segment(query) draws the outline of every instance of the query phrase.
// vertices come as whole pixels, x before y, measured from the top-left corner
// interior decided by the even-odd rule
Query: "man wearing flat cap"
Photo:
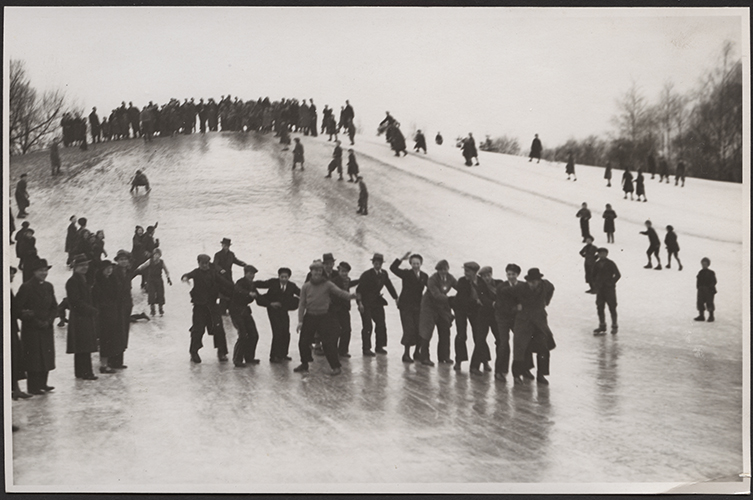
[[[517,305],[518,310],[515,320],[514,329],[512,375],[516,383],[522,383],[522,378],[531,379],[535,378],[529,371],[533,367],[530,361],[530,353],[535,352],[537,360],[537,382],[544,385],[549,385],[545,376],[549,375],[549,366],[550,350],[556,346],[552,333],[548,325],[546,309],[550,302],[554,291],[554,286],[547,280],[543,279],[543,275],[538,268],[531,268],[526,275],[524,286],[517,286],[505,288],[501,291],[502,295],[511,297]]]
[[[481,375],[480,367],[483,365],[485,372],[492,372],[490,364],[491,356],[487,340],[486,341],[490,328],[495,339],[499,338],[498,328],[494,312],[494,304],[496,297],[496,288],[499,282],[493,278],[493,269],[489,266],[484,266],[478,271],[477,291],[480,303],[477,315],[477,328],[472,330],[474,343],[474,347],[470,361],[470,373],[474,375]]]
[[[66,352],[74,355],[74,372],[77,379],[94,380],[98,378],[93,372],[91,357],[91,352],[97,352],[98,348],[96,325],[98,309],[94,306],[90,287],[86,280],[86,276],[90,261],[84,254],[75,255],[71,264],[73,274],[66,283],[66,290],[70,311],[70,318],[68,323]]]
[[[350,301],[341,298],[333,297],[330,307],[330,310],[337,320],[340,329],[338,342],[337,344],[339,357],[350,358],[349,347],[352,332],[350,312],[351,308]],[[349,274],[351,267],[347,262],[341,261],[338,266],[338,272],[330,281],[343,291],[350,293],[351,288],[358,285],[359,280],[351,280]]]
[[[457,282],[457,294],[453,301],[453,309],[455,313],[456,321],[456,334],[454,343],[455,351],[455,363],[454,368],[457,372],[461,370],[461,363],[468,360],[467,343],[467,326],[470,321],[472,332],[478,329],[477,321],[479,308],[481,304],[478,294],[478,278],[477,274],[480,268],[479,264],[473,261],[470,261],[463,264],[464,276],[460,277]]]
[[[596,302],[599,325],[594,331],[594,336],[606,335],[605,304],[609,308],[611,320],[611,333],[616,334],[618,330],[617,315],[616,282],[622,277],[615,263],[608,258],[608,249],[603,247],[598,249],[598,259],[593,265],[591,277],[591,281],[596,294]]]
[[[510,262],[505,269],[507,280],[498,282],[496,288],[496,296],[494,304],[495,316],[497,327],[495,368],[495,378],[504,382],[510,367],[510,332],[514,326],[517,313],[517,302],[512,295],[505,293],[504,289],[520,286],[526,286],[524,282],[517,281],[522,269],[516,264]],[[531,354],[525,364],[532,365]]]
[[[389,293],[397,303],[398,296],[395,289],[390,280],[388,273],[382,269],[384,258],[382,254],[376,252],[372,259],[372,268],[362,273],[359,279],[359,284],[356,290],[359,309],[362,321],[362,351],[364,356],[375,356],[375,352],[371,350],[371,332],[375,330],[375,351],[379,354],[386,354],[387,336],[384,307],[388,303],[381,294],[382,287],[386,287]]]
[[[217,269],[221,276],[231,283],[233,283],[233,278],[232,267],[234,264],[240,266],[244,266],[247,264],[236,257],[234,253],[230,250],[231,242],[230,238],[223,238],[221,242],[222,248],[214,256],[213,264]],[[221,313],[224,314],[227,310],[230,297],[220,292],[220,305]]]
[[[29,264],[32,272],[32,277],[20,286],[16,299],[16,306],[22,320],[21,337],[25,358],[25,364],[27,371],[27,392],[36,395],[51,391],[55,388],[48,385],[48,372],[55,369],[55,346],[53,324],[57,314],[57,303],[52,285],[46,279],[50,267],[45,259],[39,259]]]
[[[301,291],[298,286],[289,280],[293,272],[288,267],[281,267],[278,271],[278,277],[264,281],[255,282],[256,288],[267,289],[267,293],[257,298],[257,304],[267,307],[267,312],[272,332],[272,340],[270,352],[270,362],[277,363],[292,360],[289,356],[290,330],[290,322],[289,311],[297,310]]]
[[[254,281],[257,270],[253,265],[245,265],[244,270],[244,277],[236,282],[230,299],[229,310],[232,322],[238,332],[238,336],[233,353],[233,362],[236,367],[242,367],[248,364],[258,364],[259,360],[255,356],[259,335],[252,313],[250,305],[258,295]]]
[[[227,296],[231,296],[233,292],[233,283],[224,278],[217,269],[210,264],[210,257],[205,254],[201,254],[197,257],[198,267],[181,277],[181,281],[186,282],[193,279],[193,287],[191,291],[191,297],[193,305],[192,324],[190,329],[191,339],[189,350],[192,362],[197,363],[201,362],[198,352],[203,346],[202,339],[205,329],[208,334],[213,336],[214,346],[217,350],[218,359],[222,362],[227,361],[228,350],[218,299],[221,291]]]

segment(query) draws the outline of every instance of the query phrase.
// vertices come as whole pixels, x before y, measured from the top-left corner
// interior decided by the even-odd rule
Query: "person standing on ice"
[[[330,304],[330,311],[334,316],[339,326],[339,335],[337,341],[337,347],[338,355],[343,358],[350,358],[349,347],[352,332],[350,311],[351,309],[350,300],[333,297]],[[341,261],[338,266],[338,273],[335,274],[330,281],[343,291],[350,293],[350,288],[357,286],[359,281],[350,279],[349,274],[351,267],[347,262]]]
[[[204,253],[197,256],[198,267],[181,277],[181,281],[186,282],[193,279],[193,287],[190,293],[193,305],[192,324],[190,329],[191,339],[189,350],[192,363],[202,363],[198,351],[203,347],[202,340],[205,330],[213,336],[214,346],[217,350],[217,355],[220,362],[227,361],[228,348],[218,301],[220,291],[227,295],[231,295],[233,291],[233,284],[220,274],[216,268],[211,266],[210,257]]]
[[[247,266],[245,262],[237,258],[235,254],[230,249],[231,243],[231,239],[224,237],[221,242],[221,249],[215,253],[213,263],[220,275],[230,283],[234,283],[232,269],[233,265],[244,267]],[[226,313],[231,294],[226,294],[220,291],[220,310],[222,314]]]
[[[16,185],[15,196],[18,208],[18,213],[17,218],[25,218],[28,214],[26,211],[30,204],[30,197],[27,188],[27,173],[20,174],[20,179]]]
[[[422,148],[425,155],[427,153],[427,149],[426,140],[424,134],[419,129],[415,136],[415,140],[414,151],[419,152]]]
[[[611,164],[608,160],[605,168],[604,179],[608,180],[607,187],[611,187],[612,169]]]
[[[137,272],[147,276],[146,280],[148,299],[151,315],[155,316],[155,305],[158,306],[160,317],[165,313],[163,307],[165,303],[164,284],[162,277],[163,270],[168,283],[172,287],[172,282],[167,268],[162,258],[162,251],[157,247],[153,252],[148,260],[142,264],[137,268]]]
[[[661,182],[666,179],[666,183],[669,183],[669,169],[668,162],[662,154],[659,161],[659,173],[660,177],[659,182]]]
[[[457,280],[456,288],[457,294],[454,298],[452,306],[456,320],[456,335],[454,340],[455,356],[454,370],[460,371],[462,362],[468,360],[467,345],[467,331],[469,321],[472,333],[478,329],[478,311],[481,304],[477,291],[479,279],[477,275],[480,267],[476,262],[471,261],[463,264],[464,275]],[[440,359],[440,363],[452,361]]]
[[[328,172],[325,178],[331,178],[333,170],[334,172],[336,169],[339,175],[338,181],[343,181],[342,157],[342,149],[340,145],[342,143],[338,140],[335,140],[335,147],[333,151],[333,158],[328,167]]]
[[[614,221],[617,217],[616,212],[612,208],[611,204],[606,204],[606,208],[603,214],[604,224],[604,231],[607,236],[607,243],[614,243],[614,238],[615,226]]]
[[[574,181],[577,181],[577,178],[575,174],[575,166],[573,154],[571,151],[569,154],[568,152],[568,159],[566,164],[566,168],[567,180],[570,180],[570,176],[572,175]]]
[[[119,343],[122,338],[121,331],[123,327],[119,314],[119,293],[117,279],[113,274],[114,270],[114,263],[106,259],[101,265],[100,269],[96,276],[92,291],[94,302],[99,312],[97,318],[98,341],[100,357],[100,373],[110,374],[115,372],[114,368],[109,366],[109,356],[113,354],[118,355],[123,352],[119,348]]]
[[[476,147],[475,140],[469,131],[468,137],[463,140],[462,147],[462,153],[465,159],[465,165],[470,167],[472,164],[472,160],[474,157],[476,161],[475,165],[478,166],[479,165],[477,148]]]
[[[671,268],[671,262],[673,255],[677,261],[679,267],[678,270],[682,271],[683,267],[679,258],[679,252],[680,248],[677,239],[677,235],[674,231],[673,226],[667,224],[666,228],[667,232],[664,242],[667,250],[667,263],[666,268],[669,269]]]
[[[229,305],[231,320],[238,333],[232,359],[235,367],[243,367],[247,364],[259,364],[260,360],[255,357],[259,336],[258,331],[253,317],[250,305],[257,298],[258,294],[254,280],[257,270],[253,265],[244,265],[244,276],[235,283]]]
[[[395,156],[399,157],[402,151],[404,157],[408,154],[406,147],[406,143],[405,138],[401,132],[399,123],[395,123],[390,125],[388,129],[388,133],[390,137],[391,148],[394,152]]]
[[[540,163],[541,154],[543,149],[542,144],[537,134],[536,133],[532,142],[529,157],[529,162],[531,162],[533,158],[537,158],[537,163]]]
[[[512,374],[515,383],[522,383],[523,379],[536,379],[539,384],[548,385],[546,377],[549,373],[550,351],[556,347],[552,333],[548,325],[546,309],[550,302],[554,292],[554,287],[551,282],[543,279],[543,275],[538,268],[531,268],[525,277],[525,281],[513,287],[503,288],[502,294],[514,300],[518,311],[515,319],[514,330]],[[534,351],[537,355],[537,377],[532,376],[530,369],[534,367],[530,357]]]
[[[630,171],[629,167],[626,167],[622,178],[622,185],[624,193],[624,198],[622,199],[626,199],[629,192],[631,201],[633,200],[633,193],[634,189],[633,184],[633,177]]]
[[[412,363],[414,359],[418,360],[418,353],[420,344],[419,329],[421,298],[428,281],[428,275],[420,269],[424,259],[421,255],[408,252],[401,258],[396,258],[390,266],[390,271],[401,279],[402,283],[401,291],[398,300],[398,306],[403,334],[400,342],[404,347],[404,353],[401,360],[405,363]],[[400,269],[400,263],[405,260],[409,261],[411,269]],[[412,346],[415,350],[411,359],[410,350]]]
[[[649,248],[647,249],[648,263],[644,268],[649,269],[653,268],[651,256],[655,255],[657,261],[657,265],[654,269],[658,270],[662,269],[659,252],[661,247],[661,243],[656,231],[652,228],[652,224],[650,220],[645,221],[646,230],[639,233],[648,236],[649,240]]]
[[[618,330],[617,317],[616,282],[620,280],[621,275],[615,263],[608,258],[608,249],[603,247],[598,249],[598,260],[594,263],[591,276],[592,289],[596,295],[596,302],[599,325],[594,331],[594,335],[598,336],[606,334],[605,303],[609,308],[612,326],[611,327],[611,333],[616,334]]]
[[[675,185],[676,187],[681,180],[681,187],[684,187],[685,180],[685,176],[686,168],[684,162],[681,160],[679,160],[677,166],[675,174]]]
[[[358,207],[357,213],[361,215],[368,215],[368,190],[362,176],[358,176],[357,181],[359,186],[359,190]]]
[[[708,322],[715,321],[714,313],[715,309],[714,301],[714,297],[717,292],[716,287],[717,282],[715,274],[710,268],[710,259],[704,257],[701,261],[702,268],[697,275],[697,279],[696,283],[697,289],[697,308],[700,315],[693,319],[696,321],[705,321],[704,314],[706,309],[709,313]]]
[[[583,240],[584,244],[586,242],[587,238],[591,236],[590,231],[589,222],[591,217],[591,213],[587,206],[587,202],[583,202],[580,209],[575,215],[580,219],[580,227]]]
[[[511,296],[506,294],[504,290],[518,285],[518,277],[521,271],[520,267],[516,264],[512,263],[507,265],[505,269],[507,280],[498,282],[496,288],[496,297],[494,303],[495,319],[497,323],[496,351],[495,368],[495,379],[505,382],[510,365],[510,332],[514,325],[517,312],[517,303],[513,300]]]
[[[303,146],[300,142],[300,138],[294,138],[295,144],[293,151],[293,165],[292,170],[295,170],[297,164],[300,163],[302,172],[304,169],[304,150]]]
[[[470,373],[478,376],[482,375],[480,368],[483,364],[484,372],[490,372],[492,371],[489,361],[491,361],[491,355],[486,338],[490,329],[495,339],[499,338],[498,326],[495,319],[494,302],[496,298],[496,288],[499,282],[493,278],[493,269],[489,266],[483,266],[478,273],[479,277],[477,291],[480,303],[481,303],[477,313],[477,328],[473,331],[474,347],[470,361]]]
[[[586,244],[579,253],[584,259],[585,280],[589,287],[586,293],[596,293],[593,282],[593,270],[597,257],[597,249],[593,244],[593,237],[589,235],[586,239]]]
[[[454,319],[450,305],[448,294],[457,285],[457,281],[449,272],[449,263],[443,259],[438,262],[435,267],[436,272],[428,279],[426,289],[421,300],[421,307],[419,321],[420,346],[418,359],[424,366],[435,366],[430,357],[430,341],[435,327],[437,328],[438,338],[437,356],[440,361],[451,362],[450,346],[451,326]]]
[[[651,175],[651,176],[652,181],[655,177],[657,167],[653,152],[650,152],[647,157],[647,167],[648,171]]]
[[[290,324],[289,311],[297,310],[299,304],[300,290],[296,284],[290,281],[292,272],[289,268],[281,267],[278,271],[278,277],[264,281],[255,282],[257,289],[267,289],[267,293],[257,298],[257,304],[266,307],[272,333],[272,339],[270,353],[270,363],[280,363],[291,360],[288,354],[290,339]]]
[[[372,268],[362,273],[356,291],[358,306],[362,322],[362,354],[367,357],[372,357],[378,354],[387,354],[385,348],[387,344],[387,331],[384,307],[387,303],[381,294],[381,290],[385,287],[397,304],[398,295],[390,280],[388,273],[382,269],[384,258],[382,254],[374,253],[372,260]],[[373,330],[375,334],[375,352],[371,350],[372,346],[371,335]]]
[[[98,352],[98,345],[96,325],[98,310],[93,303],[91,288],[87,282],[86,277],[90,260],[82,254],[74,257],[72,264],[73,273],[66,283],[66,290],[70,311],[70,318],[68,323],[66,352],[74,355],[74,371],[76,379],[94,380],[98,378],[93,372],[91,357],[91,352]]]
[[[355,157],[354,149],[349,148],[348,153],[348,157],[347,172],[349,176],[348,182],[357,182],[359,175],[359,167]]]
[[[648,202],[645,193],[645,189],[644,178],[643,174],[642,169],[638,169],[636,179],[635,187],[636,189],[637,201],[641,201],[641,197],[643,197],[643,202]]]
[[[443,144],[443,138],[441,134],[441,132],[438,132],[435,138],[435,143],[440,146]]]

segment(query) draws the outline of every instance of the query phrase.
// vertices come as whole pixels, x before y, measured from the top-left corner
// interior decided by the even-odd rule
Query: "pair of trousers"
[[[197,353],[203,346],[202,340],[205,330],[208,334],[213,336],[214,342],[214,346],[218,351],[218,356],[228,355],[228,351],[225,332],[222,323],[221,315],[216,304],[205,305],[201,304],[193,304],[192,325],[190,329],[191,341],[189,351],[191,353]]]
[[[495,339],[498,337],[497,326],[493,310],[487,311],[483,309],[479,311],[477,319],[477,327],[472,330],[474,344],[474,348],[470,362],[471,368],[479,368],[481,364],[491,360],[491,354],[486,339],[490,328]]]
[[[496,350],[495,369],[495,373],[507,374],[509,370],[511,349],[510,348],[510,334],[514,322],[514,318],[510,319],[497,314],[495,317],[497,326],[497,331],[492,330],[495,335],[495,346]]]
[[[270,359],[283,359],[288,356],[290,337],[290,321],[288,311],[271,307],[267,307],[267,312],[272,332],[272,342],[270,352]]]
[[[412,346],[420,344],[419,331],[420,308],[403,308],[399,310],[403,334],[401,341],[401,344],[405,346]]]
[[[697,289],[697,310],[702,313],[707,310],[712,314],[715,310],[714,300],[715,292],[709,287],[702,286]]]
[[[425,332],[428,330],[428,334],[421,335],[421,340],[419,354],[419,360],[430,360],[430,351],[429,346],[434,327],[436,326],[438,335],[437,358],[440,362],[450,360],[451,355],[450,350],[451,322],[438,315],[434,319],[429,331],[427,323],[420,331]]]
[[[524,361],[513,361],[512,368],[512,375],[515,377],[521,376],[525,372],[533,368],[534,367],[533,360],[533,353],[529,351],[526,355],[527,359]],[[537,374],[544,376],[549,375],[550,355],[549,351],[537,353]]]
[[[363,303],[363,312],[361,312],[362,326],[362,352],[370,351],[372,347],[371,338],[372,331],[375,331],[375,345],[376,349],[380,349],[386,347],[387,343],[387,333],[386,328],[384,306],[380,304],[367,304]]]
[[[340,364],[337,349],[337,340],[339,336],[339,326],[336,319],[332,313],[328,312],[321,315],[306,314],[304,317],[299,340],[299,351],[302,364],[306,365],[314,361],[311,351],[311,345],[314,340],[314,336],[318,333],[327,360],[332,369],[339,368]]]
[[[584,239],[590,236],[589,220],[581,218],[580,223],[581,232],[582,236]]]
[[[93,371],[91,357],[91,353],[74,353],[74,373],[76,378],[81,378],[92,375]]]
[[[455,362],[468,361],[467,340],[467,332],[468,322],[471,325],[472,333],[478,329],[477,316],[476,312],[468,312],[460,310],[456,310],[456,334],[454,342],[455,352]]]
[[[600,326],[606,324],[605,313],[605,305],[607,305],[609,309],[612,323],[612,325],[617,325],[617,303],[615,287],[603,287],[597,290],[596,299],[597,312]]]
[[[241,310],[230,310],[231,321],[238,332],[238,337],[234,347],[233,358],[233,363],[237,365],[246,362],[252,362],[255,358],[256,348],[258,343],[259,337],[258,331],[253,317],[248,307]]]
[[[333,312],[339,326],[339,334],[337,346],[339,355],[345,355],[349,353],[349,345],[351,338],[351,334],[352,332],[350,310],[345,309]]]
[[[27,391],[33,393],[38,392],[48,385],[48,377],[49,371],[28,371],[27,374]]]

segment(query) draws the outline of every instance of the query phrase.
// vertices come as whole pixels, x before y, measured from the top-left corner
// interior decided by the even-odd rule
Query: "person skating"
[[[644,268],[648,269],[652,269],[652,255],[656,256],[657,265],[654,269],[658,270],[662,269],[659,252],[661,247],[661,242],[656,232],[653,228],[650,220],[645,221],[646,230],[639,233],[645,235],[649,238],[649,248],[647,249],[648,263]]]
[[[405,138],[400,129],[399,123],[394,123],[389,126],[387,133],[389,136],[389,141],[391,145],[391,148],[394,152],[395,156],[399,157],[401,152],[405,157],[408,153],[406,147],[406,143]]]
[[[27,379],[23,345],[19,336],[19,327],[18,322],[20,318],[20,311],[17,306],[15,294],[11,288],[10,293],[10,315],[11,359],[11,392],[13,400],[29,398],[33,396],[25,392],[20,389],[19,381]],[[10,272],[10,281],[12,282],[17,272],[16,268],[11,266],[9,270]]]
[[[166,265],[162,259],[162,251],[158,248],[156,248],[149,259],[137,268],[137,272],[147,276],[146,281],[147,285],[148,303],[150,307],[150,312],[153,317],[156,313],[155,306],[158,306],[160,317],[165,313],[163,307],[165,303],[164,282],[162,278],[163,271],[169,285],[172,286],[172,282]]]
[[[421,255],[408,252],[401,258],[396,258],[390,266],[390,271],[401,279],[402,283],[401,291],[398,300],[398,306],[403,334],[400,342],[404,347],[403,362],[411,363],[417,358],[420,344],[419,330],[420,312],[422,295],[428,281],[428,275],[420,269],[424,259]],[[400,263],[407,259],[410,265],[411,269],[400,269]],[[411,346],[414,350],[412,358],[410,352]]]
[[[629,167],[626,167],[622,179],[622,186],[624,193],[624,198],[622,199],[627,199],[628,193],[632,202],[633,198],[633,194],[634,190],[632,173],[630,171]]]
[[[257,298],[257,304],[266,307],[272,333],[272,339],[270,353],[270,363],[278,363],[291,360],[288,354],[290,339],[290,324],[289,311],[297,310],[299,304],[300,290],[296,284],[290,281],[292,271],[286,267],[281,267],[278,271],[278,277],[263,281],[255,282],[257,289],[267,289],[267,293]]]
[[[338,180],[343,180],[342,157],[342,149],[340,145],[342,143],[338,140],[335,140],[335,147],[333,151],[332,160],[328,166],[328,172],[325,178],[331,178],[333,171],[337,170],[339,176]]]
[[[504,288],[501,292],[516,301],[518,311],[515,319],[514,330],[512,375],[515,383],[521,383],[523,378],[532,379],[536,378],[537,382],[545,385],[549,384],[546,378],[549,373],[550,352],[556,345],[551,331],[548,325],[546,309],[550,302],[554,292],[554,286],[547,280],[543,279],[543,275],[538,268],[530,268],[525,278],[525,282],[519,283],[513,287]],[[533,367],[531,353],[537,353],[537,377],[533,376],[529,371]]]
[[[292,170],[295,170],[297,164],[300,163],[301,169],[303,172],[304,168],[304,148],[301,143],[299,138],[294,138],[295,144],[293,151],[293,165]]]
[[[675,177],[675,185],[676,187],[680,181],[681,183],[681,187],[684,187],[686,171],[685,163],[681,160],[679,160],[676,168]]]
[[[255,276],[258,271],[253,265],[244,265],[244,277],[235,282],[229,305],[230,318],[238,333],[237,340],[233,352],[233,362],[236,367],[242,367],[248,364],[259,364],[260,360],[256,358],[256,348],[260,337],[251,310],[251,304],[257,298],[258,294],[254,280]]]
[[[589,225],[590,223],[591,213],[587,206],[587,202],[583,202],[579,210],[576,215],[580,220],[580,225],[581,233],[584,243],[590,235],[590,229]]]
[[[45,259],[39,259],[30,264],[33,276],[21,285],[16,296],[17,301],[16,306],[22,322],[21,333],[21,341],[24,351],[24,359],[27,372],[27,393],[34,395],[39,395],[54,390],[53,386],[48,385],[48,378],[49,372],[55,369],[55,344],[53,326],[57,313],[57,302],[55,298],[53,285],[46,280],[50,267]]]
[[[115,369],[109,366],[109,357],[113,355],[117,356],[123,352],[120,344],[123,337],[122,332],[123,325],[119,315],[119,294],[117,278],[113,276],[114,268],[113,261],[104,260],[96,276],[92,291],[93,301],[98,310],[97,321],[97,327],[100,358],[100,366],[99,371],[106,374],[115,373]]]
[[[18,208],[17,218],[25,218],[28,214],[26,211],[30,204],[30,197],[28,192],[27,173],[21,174],[15,190],[15,197]]]
[[[368,190],[362,176],[358,176],[357,180],[359,187],[359,191],[358,206],[357,213],[361,215],[368,215],[368,196],[369,198]]]
[[[452,288],[456,288],[457,281],[449,272],[449,263],[443,259],[438,262],[435,267],[435,273],[428,279],[426,289],[422,297],[419,321],[420,346],[418,358],[422,365],[435,366],[430,357],[430,342],[435,326],[438,334],[438,346],[437,350],[438,360],[450,362],[450,329],[454,318],[450,305],[448,294]]]
[[[422,148],[425,155],[427,153],[427,149],[426,140],[424,134],[420,131],[422,130],[417,130],[415,137],[414,151],[419,152]]]
[[[521,271],[520,267],[516,264],[512,263],[507,265],[505,269],[506,273],[507,281],[499,281],[496,286],[496,296],[494,304],[495,319],[497,323],[497,336],[495,340],[496,347],[495,370],[495,379],[505,382],[510,365],[510,332],[513,328],[517,311],[517,303],[513,297],[504,292],[504,290],[518,285],[518,277]]]
[[[667,263],[666,268],[669,269],[671,268],[671,262],[673,255],[677,261],[678,265],[678,270],[682,271],[683,267],[679,258],[679,252],[680,248],[677,239],[677,235],[674,231],[673,226],[669,225],[665,227],[667,232],[664,241],[667,251]]]
[[[387,336],[384,307],[387,303],[381,294],[381,289],[385,287],[394,300],[397,302],[398,296],[394,287],[391,282],[388,273],[382,267],[384,261],[383,254],[375,253],[372,259],[372,268],[362,273],[356,291],[358,306],[362,322],[362,351],[364,356],[375,356],[375,352],[379,354],[386,354]],[[371,331],[375,331],[375,351],[372,351]]]
[[[697,293],[697,308],[699,315],[693,320],[698,321],[705,321],[704,312],[709,311],[708,322],[715,322],[714,310],[715,312],[714,297],[717,292],[716,287],[717,282],[715,272],[710,269],[710,258],[704,257],[701,261],[702,269],[698,272],[696,281]]]
[[[615,224],[614,221],[617,217],[616,212],[612,208],[611,204],[606,204],[606,208],[603,214],[604,224],[603,229],[607,236],[607,243],[614,243]]]
[[[213,336],[214,346],[217,350],[218,359],[222,362],[227,361],[228,348],[218,300],[220,291],[229,296],[233,294],[233,284],[220,274],[218,270],[210,264],[210,257],[204,253],[197,256],[198,267],[181,277],[181,281],[186,282],[193,279],[193,287],[191,291],[191,297],[193,305],[192,325],[190,329],[191,339],[189,350],[192,362],[197,363],[201,362],[198,352],[203,346],[202,339],[205,330]]]
[[[480,303],[481,303],[477,313],[477,328],[472,331],[474,343],[474,348],[471,355],[469,372],[474,375],[482,375],[480,368],[483,364],[484,372],[491,372],[493,368],[488,364],[491,359],[491,355],[486,338],[490,329],[495,339],[499,337],[498,327],[495,317],[494,303],[496,299],[496,288],[499,282],[493,278],[493,269],[489,266],[483,266],[478,273],[479,277],[477,291]]]
[[[475,140],[469,131],[468,137],[463,140],[462,147],[462,153],[465,160],[465,165],[469,167],[473,165],[472,161],[475,157],[476,162],[475,165],[478,166],[479,165],[477,148],[476,147]]]
[[[60,175],[61,166],[58,143],[59,141],[57,137],[52,139],[50,147],[50,160],[51,164],[52,176]]]
[[[348,155],[347,172],[349,177],[348,182],[357,182],[359,175],[359,167],[355,155],[353,148],[348,148]]]
[[[99,310],[94,306],[90,287],[86,280],[90,260],[84,255],[76,255],[72,262],[73,274],[66,283],[66,291],[70,309],[70,316],[68,324],[66,353],[74,354],[74,372],[77,379],[94,380],[98,378],[93,372],[91,357],[91,353],[98,351],[96,323]]]
[[[643,202],[647,202],[647,199],[645,193],[644,175],[641,169],[638,169],[635,184],[635,190],[637,197],[637,201],[641,201],[641,197],[643,197]]]
[[[324,278],[324,267],[322,261],[314,261],[310,266],[311,279],[302,286],[298,310],[298,322],[297,331],[300,335],[298,342],[301,364],[293,370],[298,373],[307,372],[313,359],[311,348],[315,335],[318,335],[322,342],[324,352],[331,369],[331,375],[338,375],[342,372],[336,345],[339,333],[339,325],[330,310],[331,298],[336,297],[346,300],[356,299],[356,295],[345,292],[329,281]]]
[[[606,334],[605,304],[609,307],[611,322],[611,333],[616,334],[618,330],[617,315],[616,282],[620,280],[621,275],[615,263],[608,258],[608,249],[602,247],[598,249],[598,260],[594,263],[591,276],[592,288],[596,295],[596,302],[599,325],[594,331],[594,335],[598,336]]]
[[[577,177],[575,173],[575,167],[574,158],[572,153],[571,151],[568,155],[567,163],[566,164],[566,168],[567,180],[570,180],[570,176],[572,175],[574,181],[577,181]]]
[[[214,258],[212,263],[223,278],[230,283],[234,283],[232,269],[233,265],[242,266],[246,266],[245,262],[237,258],[235,254],[230,250],[231,242],[230,238],[224,237],[221,242],[221,249],[215,253]],[[226,313],[228,304],[230,299],[230,294],[226,294],[220,291],[219,297],[220,311],[223,315]]]
[[[537,158],[537,163],[540,163],[541,154],[543,149],[542,144],[537,133],[532,142],[530,151],[529,156],[529,162],[531,162],[533,158]]]
[[[350,300],[333,297],[330,304],[330,312],[334,315],[339,327],[339,336],[337,340],[337,347],[338,355],[343,358],[350,358],[349,347],[352,332],[350,311],[351,307]],[[338,271],[330,281],[343,291],[350,293],[351,288],[358,285],[359,280],[351,280],[349,274],[351,267],[347,262],[341,261],[338,266]]]
[[[593,268],[597,258],[597,249],[593,244],[594,239],[591,235],[586,238],[586,245],[581,249],[579,253],[584,259],[585,280],[589,287],[586,293],[596,293],[593,283]]]
[[[455,314],[456,322],[456,335],[454,341],[455,361],[453,369],[460,372],[462,362],[468,360],[467,343],[467,335],[468,323],[470,323],[472,334],[478,327],[477,321],[479,308],[481,304],[477,291],[478,283],[478,273],[480,266],[475,262],[471,261],[463,264],[464,275],[459,278],[456,285],[457,294],[452,301],[452,308]],[[440,359],[440,363],[445,362],[449,363],[452,361]]]
[[[612,171],[611,163],[608,160],[605,169],[604,177],[607,181],[607,187],[611,187]]]
[[[130,193],[133,194],[135,190],[138,195],[138,188],[142,186],[146,188],[146,192],[149,193],[151,189],[149,182],[145,174],[141,170],[137,170],[131,182],[131,186]]]

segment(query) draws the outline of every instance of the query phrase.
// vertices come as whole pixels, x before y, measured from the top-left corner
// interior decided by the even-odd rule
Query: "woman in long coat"
[[[462,153],[465,159],[465,166],[472,166],[472,159],[476,157],[476,165],[479,165],[478,159],[478,155],[475,143],[475,139],[473,137],[469,132],[469,136],[463,141],[462,148]]]
[[[428,279],[426,289],[422,297],[419,321],[419,334],[421,343],[418,357],[423,365],[434,366],[429,354],[429,345],[435,325],[438,333],[438,357],[439,361],[450,360],[450,328],[454,318],[447,295],[451,289],[457,287],[457,281],[449,272],[449,263],[445,260],[441,260],[435,267],[436,272]]]
[[[612,208],[611,204],[606,204],[606,208],[603,214],[604,223],[603,229],[607,236],[607,243],[614,243],[614,239],[615,225],[614,221],[617,217],[616,212]]]
[[[46,281],[47,274],[50,267],[45,259],[39,259],[30,264],[29,270],[33,273],[32,278],[22,284],[18,291],[16,305],[22,319],[21,340],[24,350],[27,375],[27,391],[31,394],[42,394],[46,391],[50,391],[55,388],[48,385],[48,372],[55,369],[55,347],[53,327],[54,320],[57,316],[57,303],[52,285]]]
[[[389,129],[391,149],[395,152],[395,156],[400,156],[401,151],[405,157],[407,155],[406,144],[405,139],[397,124],[392,124]]]
[[[644,177],[642,171],[640,168],[637,172],[635,187],[636,189],[637,201],[640,201],[642,196],[645,203],[647,200],[645,193]]]
[[[607,162],[605,169],[604,177],[608,182],[607,187],[611,187],[612,171],[611,163]]]
[[[633,177],[629,167],[625,169],[622,180],[622,185],[624,193],[624,199],[627,199],[628,192],[630,195],[630,199],[633,200],[633,193],[634,189],[633,184]]]
[[[98,351],[97,339],[96,318],[98,312],[93,303],[91,289],[86,280],[86,275],[90,262],[85,255],[76,255],[72,261],[73,274],[66,284],[66,289],[70,310],[70,318],[68,324],[66,353],[74,354],[74,370],[76,378],[88,380],[93,380],[97,378],[93,372],[90,353]]]
[[[123,353],[124,346],[122,330],[123,326],[119,313],[119,292],[118,283],[113,274],[113,264],[110,260],[102,261],[101,268],[97,275],[93,290],[95,304],[99,311],[97,329],[99,339],[100,373],[114,373],[114,369],[110,367],[108,359],[113,356],[117,356]]]

